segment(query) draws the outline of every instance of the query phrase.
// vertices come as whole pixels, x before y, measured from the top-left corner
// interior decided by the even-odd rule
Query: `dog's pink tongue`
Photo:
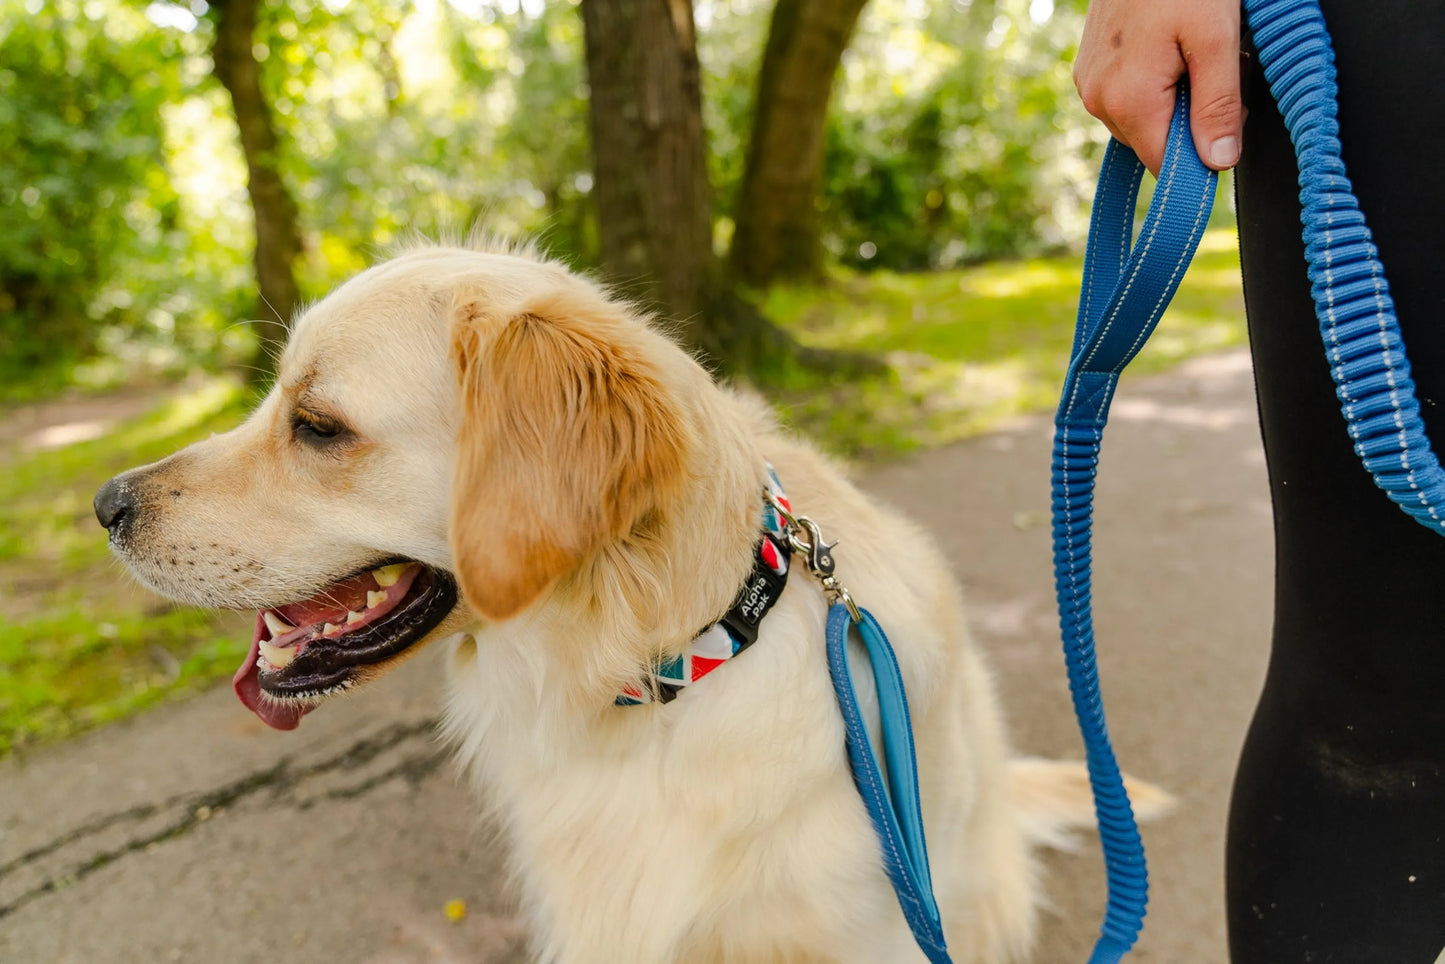
[[[257,664],[260,640],[266,629],[262,615],[258,612],[253,638],[247,657],[233,678],[233,688],[242,703],[268,725],[279,730],[294,730],[310,707],[291,703],[282,703],[263,698],[260,688]]]

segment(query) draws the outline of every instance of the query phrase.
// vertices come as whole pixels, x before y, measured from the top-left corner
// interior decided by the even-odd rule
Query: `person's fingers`
[[[1142,4],[1134,0],[1096,0],[1090,5],[1074,69],[1075,84],[1086,109],[1106,125],[1115,138],[1132,148],[1149,169],[1157,174],[1162,161],[1175,94],[1175,84],[1186,68],[1177,43],[1177,16],[1170,1]]]
[[[1190,115],[1193,138],[1200,157],[1206,165],[1216,170],[1232,168],[1238,161],[1241,149],[1244,118],[1241,95],[1238,7],[1230,7],[1231,16],[1212,20],[1200,25],[1193,34],[1181,36],[1180,47],[1189,70],[1192,101]]]
[[[1207,165],[1220,170],[1233,165],[1238,159],[1243,123],[1238,62],[1239,12],[1237,0],[1094,0],[1089,8],[1074,70],[1075,83],[1087,111],[1104,122],[1113,135],[1132,149],[1156,176],[1162,161],[1179,78],[1188,71],[1193,92],[1191,122],[1197,149]]]
[[[1112,134],[1132,149],[1152,174],[1158,175],[1163,159],[1175,103],[1174,81],[1164,75],[1134,75],[1132,81],[1116,83],[1103,95],[1103,106]]]

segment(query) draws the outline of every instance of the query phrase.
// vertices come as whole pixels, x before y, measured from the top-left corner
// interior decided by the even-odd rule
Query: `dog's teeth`
[[[295,658],[296,652],[294,648],[288,648],[277,647],[265,641],[261,641],[259,645],[260,654],[275,669],[282,669]]]
[[[356,624],[364,619],[364,613],[361,611],[353,611],[348,613],[346,622],[348,626]]]
[[[284,621],[270,611],[263,612],[263,618],[272,635],[273,639],[278,638],[295,629],[295,627]]]
[[[332,623],[328,622],[324,624],[322,635],[330,635],[339,631],[340,627]]]
[[[385,588],[395,585],[398,581],[407,564],[401,563],[383,567],[373,570],[372,574],[379,586]]]
[[[373,608],[379,606],[386,598],[387,594],[383,591],[369,591],[367,594],[367,608]]]

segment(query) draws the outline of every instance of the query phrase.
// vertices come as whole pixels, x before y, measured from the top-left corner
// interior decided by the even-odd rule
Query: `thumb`
[[[1191,106],[1190,119],[1195,145],[1201,159],[1210,169],[1223,170],[1234,167],[1240,156],[1244,117],[1241,96],[1238,27],[1237,18],[1229,32],[1214,32],[1209,40],[1185,50],[1191,85]]]

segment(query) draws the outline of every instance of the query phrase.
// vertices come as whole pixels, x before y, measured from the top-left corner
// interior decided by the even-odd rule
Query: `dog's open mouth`
[[[232,681],[240,701],[274,729],[292,730],[319,699],[347,688],[361,669],[393,658],[424,637],[449,614],[457,601],[457,587],[450,574],[415,561],[400,561],[369,569],[333,583],[311,598],[258,612],[251,650]]]

